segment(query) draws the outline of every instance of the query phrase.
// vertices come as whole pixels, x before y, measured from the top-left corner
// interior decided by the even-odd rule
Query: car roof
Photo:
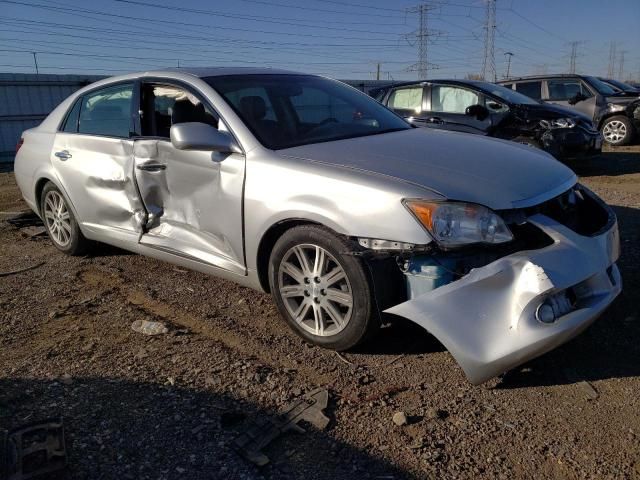
[[[253,75],[266,74],[299,75],[303,74],[303,73],[281,69],[277,69],[264,67],[181,67],[177,68],[170,68],[165,71],[173,73],[180,72],[190,74],[201,78],[218,76],[233,75]]]
[[[551,78],[582,78],[586,76],[578,74],[548,74],[546,75],[534,75],[526,76],[514,77],[507,79],[498,81],[497,83],[510,83],[515,81],[528,80],[541,80]]]

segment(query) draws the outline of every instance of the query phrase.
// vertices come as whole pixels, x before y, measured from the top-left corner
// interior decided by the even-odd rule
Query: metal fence
[[[11,169],[15,154],[15,147],[23,131],[36,126],[61,102],[72,93],[81,87],[105,77],[92,75],[23,74],[13,73],[0,73],[0,170]],[[344,82],[364,91],[390,83],[386,81],[356,80],[343,80]]]
[[[0,164],[12,163],[15,155],[15,146],[23,131],[38,125],[58,104],[76,90],[103,77],[90,75],[21,74],[13,73],[0,73]],[[5,167],[9,165],[1,165]]]

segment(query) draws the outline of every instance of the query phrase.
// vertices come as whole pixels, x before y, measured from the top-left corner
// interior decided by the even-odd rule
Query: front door
[[[443,129],[476,134],[487,135],[492,125],[492,114],[481,119],[465,113],[467,108],[473,105],[484,105],[484,98],[483,94],[474,90],[456,85],[432,84],[427,91],[427,106],[428,112],[424,115],[437,120],[433,125]]]
[[[214,111],[197,95],[183,87],[169,84],[143,83],[141,93],[141,124],[142,136],[134,141],[134,153],[135,175],[141,198],[146,210],[144,232],[140,239],[141,244],[240,274],[245,274],[242,229],[242,201],[245,166],[244,155],[235,153],[229,154],[207,151],[188,151],[175,149],[169,138],[170,125],[185,122],[202,122],[221,128],[226,128]]]

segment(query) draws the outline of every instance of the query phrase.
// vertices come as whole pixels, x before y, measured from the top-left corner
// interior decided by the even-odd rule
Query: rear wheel
[[[80,255],[86,252],[88,245],[88,241],[82,234],[75,218],[64,197],[60,191],[54,184],[49,182],[45,186],[42,192],[41,197],[40,211],[48,234],[55,247],[61,251],[70,255]]]
[[[379,323],[374,314],[372,292],[364,264],[355,256],[344,253],[353,248],[346,240],[340,238],[325,228],[316,226],[300,226],[287,231],[276,243],[272,251],[269,268],[270,289],[281,314],[298,334],[313,344],[336,350],[346,350],[360,343],[377,331]]]
[[[626,116],[613,116],[605,120],[602,126],[602,134],[605,141],[610,144],[618,146],[630,144],[634,132],[632,124]]]

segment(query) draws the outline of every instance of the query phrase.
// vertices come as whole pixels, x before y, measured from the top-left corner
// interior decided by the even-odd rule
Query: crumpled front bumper
[[[389,313],[404,317],[420,325],[437,338],[450,352],[465,372],[470,382],[478,384],[551,350],[580,333],[598,317],[621,291],[621,277],[615,262],[619,256],[619,236],[616,222],[606,232],[592,237],[581,236],[551,218],[538,214],[528,219],[555,240],[552,245],[541,249],[518,252],[499,259],[483,267],[474,269],[465,277],[385,310]],[[553,323],[543,323],[536,318],[536,309],[546,298],[568,290],[577,298],[571,311],[558,317]]]
[[[544,150],[547,151],[560,159],[569,159],[590,157],[601,153],[603,141],[603,138],[600,132],[596,130],[591,131],[577,127],[572,128],[563,128],[548,130],[542,134],[541,139]]]

